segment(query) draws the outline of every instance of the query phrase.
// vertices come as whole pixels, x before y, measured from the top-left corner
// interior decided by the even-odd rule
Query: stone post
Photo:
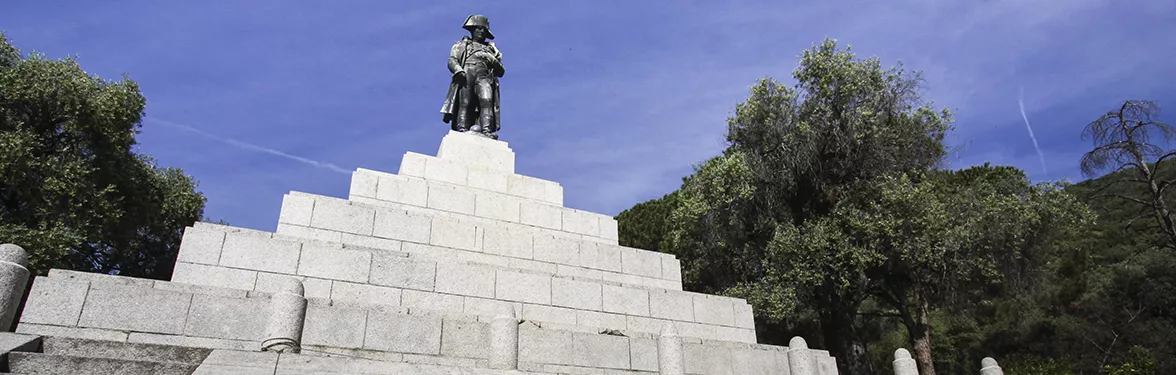
[[[282,353],[286,352],[299,353],[301,338],[306,315],[307,301],[304,297],[304,287],[302,281],[294,278],[284,278],[281,282],[279,289],[271,298],[271,315],[265,339],[262,343],[262,351],[272,351]]]
[[[11,327],[29,278],[27,254],[23,248],[14,244],[2,244],[0,248],[0,331],[8,332]]]
[[[668,322],[663,326],[658,339],[658,366],[660,375],[685,375],[685,364],[683,342],[677,331],[673,322]]]
[[[489,363],[491,369],[514,370],[518,367],[518,323],[513,307],[508,304],[503,306],[490,323],[490,354]]]
[[[910,352],[903,348],[898,348],[894,354],[893,369],[895,375],[919,375],[916,361],[912,358]]]
[[[996,360],[990,357],[986,357],[982,359],[981,364],[980,375],[1004,375],[1003,370],[999,366]]]
[[[787,354],[789,363],[790,375],[817,375],[815,365],[815,359],[814,354],[807,346],[807,342],[801,337],[797,336],[792,338],[789,343],[789,347]]]

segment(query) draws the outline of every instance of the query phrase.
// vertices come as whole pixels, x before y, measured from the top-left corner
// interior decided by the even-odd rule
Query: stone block
[[[472,297],[466,297],[464,303],[464,314],[470,316],[474,316],[481,320],[489,322],[492,318],[500,313],[506,307],[510,307],[514,312],[516,317],[522,315],[522,303]]]
[[[602,288],[601,284],[592,283],[557,277],[551,279],[552,295],[551,305],[560,306],[584,310],[593,310],[597,311],[602,310]]]
[[[726,326],[734,326],[734,309],[730,299],[723,298],[699,294],[694,294],[693,298],[695,321],[701,323]]]
[[[608,285],[602,285],[602,294],[603,310],[609,312],[640,316],[649,316],[649,296],[647,290],[619,287]]]
[[[144,287],[149,288],[153,286],[154,280],[148,279],[134,278],[130,277],[89,272],[85,272],[57,269],[52,269],[47,273],[50,278],[80,282],[89,282],[93,285],[116,285]]]
[[[201,348],[251,351],[257,349],[257,342],[249,341],[182,336],[134,332],[130,332],[127,336],[126,342],[136,343]]]
[[[507,177],[508,192],[509,194],[537,201],[546,201],[547,189],[543,180],[523,175],[512,174]]]
[[[160,290],[189,293],[235,298],[245,298],[248,290],[226,288],[210,286],[199,285],[171,282],[156,280],[153,284],[153,288]]]
[[[302,281],[304,288],[304,297],[311,298],[329,299],[331,297],[332,281],[324,279],[300,277],[267,273],[258,273],[257,275],[255,291],[270,294],[278,292],[284,284],[285,280],[292,277]]]
[[[373,229],[375,212],[373,208],[350,204],[345,200],[323,199],[316,199],[310,227],[324,229],[346,233],[350,233],[362,235],[373,235]]]
[[[582,235],[598,236],[599,232],[599,215],[591,212],[564,208],[562,215],[561,230]]]
[[[578,265],[585,267],[616,272],[622,272],[622,247],[585,241],[580,243],[580,252]]]
[[[284,223],[303,226],[310,226],[313,211],[315,204],[315,200],[311,197],[287,194],[283,198],[282,204],[279,216],[279,223]]]
[[[606,274],[620,275],[599,270],[584,268],[576,266],[569,266],[560,264],[562,265],[557,265],[557,269],[556,276],[575,278],[578,279],[598,281],[609,279],[604,276]]]
[[[574,356],[573,365],[599,368],[630,369],[629,339],[623,336],[583,333],[575,332],[573,336]]]
[[[472,189],[462,186],[457,186],[433,183],[428,185],[427,207],[433,209],[470,215],[475,215],[475,195]]]
[[[331,296],[331,300],[341,302],[350,303],[373,304],[393,306],[399,306],[401,302],[402,293],[401,289],[373,285],[342,282],[337,281],[332,283]]]
[[[407,353],[438,355],[440,351],[441,332],[442,326],[440,317],[391,314],[384,313],[377,310],[371,310],[368,314],[364,343],[364,349],[384,350]]]
[[[528,321],[563,324],[564,325],[572,326],[576,325],[576,310],[564,308],[541,305],[527,304],[522,305],[522,319]]]
[[[258,272],[238,269],[181,262],[177,262],[173,270],[172,281],[181,283],[210,286],[243,290],[253,290],[258,276]]]
[[[411,290],[403,290],[401,306],[410,308],[410,311],[422,310],[455,314],[460,314],[464,313],[464,303],[465,297],[456,295],[436,293],[432,292]]]
[[[694,314],[693,296],[689,293],[673,291],[649,290],[650,306],[650,316],[657,318],[667,319],[690,322],[695,321]]]
[[[209,338],[252,341],[259,341],[263,340],[269,316],[269,301],[265,299],[233,298],[216,296],[201,295],[197,294],[192,297],[192,303],[184,328],[184,335]]]
[[[362,348],[366,329],[367,312],[363,310],[346,308],[334,307],[308,306],[303,334],[303,345],[315,345],[339,348]]]
[[[732,360],[733,371],[735,374],[760,375],[772,375],[779,374],[785,371],[781,371],[772,352],[764,350],[750,349],[731,349],[730,353]]]
[[[495,284],[495,298],[501,300],[542,304],[551,304],[552,294],[552,276],[501,270],[497,270]]]
[[[476,237],[478,231],[475,225],[448,219],[434,219],[432,222],[429,244],[437,246],[447,247],[464,250],[475,250],[477,242]]]
[[[72,327],[67,327],[52,325],[33,324],[25,322],[21,322],[16,328],[15,333],[45,336],[75,338],[110,341],[121,342],[127,340],[127,332],[101,329]]]
[[[683,347],[685,354],[686,373],[691,374],[738,375],[743,375],[733,371],[732,359],[729,348],[704,345],[705,344],[688,343],[684,343]]]
[[[368,251],[354,250],[307,244],[303,244],[297,271],[297,275],[363,283],[367,283],[373,255]]]
[[[526,362],[548,364],[572,365],[575,351],[572,332],[542,329],[530,324],[522,324],[519,330],[519,362]]]
[[[627,274],[653,278],[660,278],[662,269],[661,258],[657,253],[629,248],[624,248],[621,250],[623,273]]]
[[[486,253],[525,259],[532,259],[534,246],[532,236],[528,234],[496,227],[486,227],[483,233],[483,243],[482,250]]]
[[[555,182],[550,182],[546,184],[545,183],[546,197],[545,201],[554,205],[562,207],[564,199],[563,189],[561,185]]]
[[[443,319],[442,324],[441,355],[466,358],[487,359],[489,343],[488,332],[488,324],[474,321],[467,321]]]
[[[306,239],[327,242],[341,242],[341,237],[343,233],[324,229],[314,228],[282,223],[279,223],[273,236],[274,239],[290,241],[300,241]]]
[[[428,157],[425,161],[424,179],[459,185],[466,185],[468,174],[467,168],[457,163],[432,157]]]
[[[436,271],[436,262],[413,260],[402,256],[377,252],[372,254],[372,266],[370,280],[372,284],[425,291],[430,291],[434,290]]]
[[[400,166],[398,170],[398,175],[418,177],[423,178],[425,175],[425,169],[426,163],[430,156],[412,152],[406,152],[402,159]]]
[[[520,222],[524,224],[551,229],[560,230],[562,226],[562,209],[545,203],[523,200],[520,204]]]
[[[617,220],[615,218],[607,216],[598,216],[599,224],[598,223],[599,233],[597,236],[608,240],[617,241],[619,237]]]
[[[437,153],[438,158],[483,169],[499,171],[506,173],[514,173],[514,154],[505,142],[454,131],[450,131],[443,139]]]
[[[510,195],[488,192],[480,192],[476,194],[475,203],[475,209],[473,214],[478,217],[505,221],[518,222],[520,219],[520,213],[521,199]]]
[[[278,240],[234,233],[227,233],[219,265],[227,267],[258,271],[289,274],[295,274],[297,267],[301,244],[297,242]]]
[[[185,321],[193,298],[192,294],[125,286],[105,285],[100,288],[95,285],[89,291],[77,326],[105,329],[173,334],[183,334]]]
[[[508,193],[508,178],[509,174],[497,171],[478,169],[470,169],[468,172],[467,184],[471,187],[495,192]]]
[[[754,313],[751,306],[747,303],[733,302],[735,326],[740,328],[753,329],[755,328]]]
[[[409,213],[399,210],[380,210],[376,212],[373,234],[377,237],[419,243],[429,243],[431,227],[431,219],[428,217]]]
[[[407,255],[399,252],[401,252],[403,242],[401,241],[369,236],[364,236],[342,233],[340,242],[343,243],[345,248],[363,248],[383,250],[382,252],[389,253],[398,253],[402,255]]]
[[[552,263],[570,265],[576,265],[579,259],[579,242],[572,239],[541,234],[534,236],[534,254],[533,259]]]
[[[626,331],[631,334],[635,333],[654,334],[658,334],[667,322],[666,320],[645,317],[633,316],[625,316],[626,320]]]
[[[379,176],[378,174],[374,174],[362,169],[358,169],[352,173],[349,195],[359,196],[372,198],[376,197],[376,193],[378,184]]]
[[[489,298],[494,297],[495,274],[493,268],[453,263],[439,263],[437,266],[435,291],[443,293]]]
[[[41,276],[35,278],[20,319],[20,324],[45,324],[63,326],[72,326],[77,325],[88,290],[90,286],[88,282],[80,282],[55,279]]]
[[[657,340],[646,338],[631,337],[629,341],[630,358],[631,364],[630,366],[632,370],[641,371],[657,372],[659,370],[658,365],[658,351]]]
[[[379,200],[406,204],[421,207],[426,207],[428,200],[428,186],[426,181],[422,179],[406,176],[384,174],[379,177],[378,184],[374,197]]]
[[[595,327],[604,329],[621,330],[627,329],[627,321],[624,315],[591,311],[580,310],[576,312],[577,320],[577,325],[589,327]]]
[[[187,227],[184,232],[177,257],[177,261],[213,265],[218,263],[225,237],[225,233],[220,231],[200,229],[192,227]]]
[[[682,282],[682,273],[680,260],[675,257],[661,257],[662,269],[661,279],[670,280],[678,282]]]

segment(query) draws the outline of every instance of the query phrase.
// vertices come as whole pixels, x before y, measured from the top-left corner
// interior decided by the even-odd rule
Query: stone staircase
[[[442,141],[437,157],[407,152],[397,174],[360,169],[353,174],[348,199],[295,192],[285,195],[275,233],[199,222],[185,231],[171,282],[58,270],[35,278],[15,332],[44,338],[44,350],[14,350],[9,353],[14,372],[26,373],[345,374],[504,374],[508,373],[561,374],[836,375],[836,362],[826,351],[812,349],[798,336],[786,347],[757,344],[752,308],[741,299],[682,291],[680,262],[672,255],[618,246],[616,221],[609,216],[563,207],[563,188],[556,183],[514,173],[514,154],[504,142],[451,131]],[[20,272],[19,258],[0,250],[0,272]],[[24,290],[22,285],[0,287]]]

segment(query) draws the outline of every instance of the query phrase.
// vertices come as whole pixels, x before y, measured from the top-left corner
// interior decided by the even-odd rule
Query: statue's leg
[[[477,80],[474,90],[477,97],[480,112],[479,121],[480,127],[483,132],[489,133],[493,121],[494,111],[493,92],[491,82],[488,78],[482,78]]]
[[[455,120],[458,131],[463,132],[468,131],[472,122],[471,119],[472,108],[475,101],[474,95],[470,85],[467,79],[467,83],[463,87],[458,90],[458,104],[456,109],[457,115]]]

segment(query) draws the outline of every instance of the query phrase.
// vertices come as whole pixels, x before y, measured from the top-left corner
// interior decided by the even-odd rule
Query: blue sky
[[[517,172],[562,183],[568,207],[610,214],[676,189],[693,164],[717,154],[724,146],[725,121],[756,79],[769,76],[789,82],[801,51],[830,36],[859,53],[923,72],[928,84],[924,97],[956,112],[950,166],[958,168],[986,162],[1021,167],[1035,180],[1081,180],[1077,160],[1091,146],[1079,138],[1084,125],[1126,99],[1154,99],[1171,114],[1176,112],[1176,0],[1019,0],[761,1],[695,2],[660,0],[636,1],[304,1],[282,0],[216,1],[63,1],[9,0],[0,2],[0,29],[23,51],[37,50],[51,57],[75,56],[87,71],[112,80],[124,73],[139,82],[149,103],[138,149],[195,177],[208,200],[206,215],[239,226],[273,231],[283,194],[291,190],[346,197],[350,176],[339,171],[358,167],[395,172],[405,151],[434,154],[447,128],[438,112],[449,77],[445,64],[450,45],[466,33],[459,27],[469,13],[487,14],[504,57],[502,138],[516,151]],[[1025,109],[1045,162],[1043,167],[1019,110],[1018,95],[1023,91]]]

